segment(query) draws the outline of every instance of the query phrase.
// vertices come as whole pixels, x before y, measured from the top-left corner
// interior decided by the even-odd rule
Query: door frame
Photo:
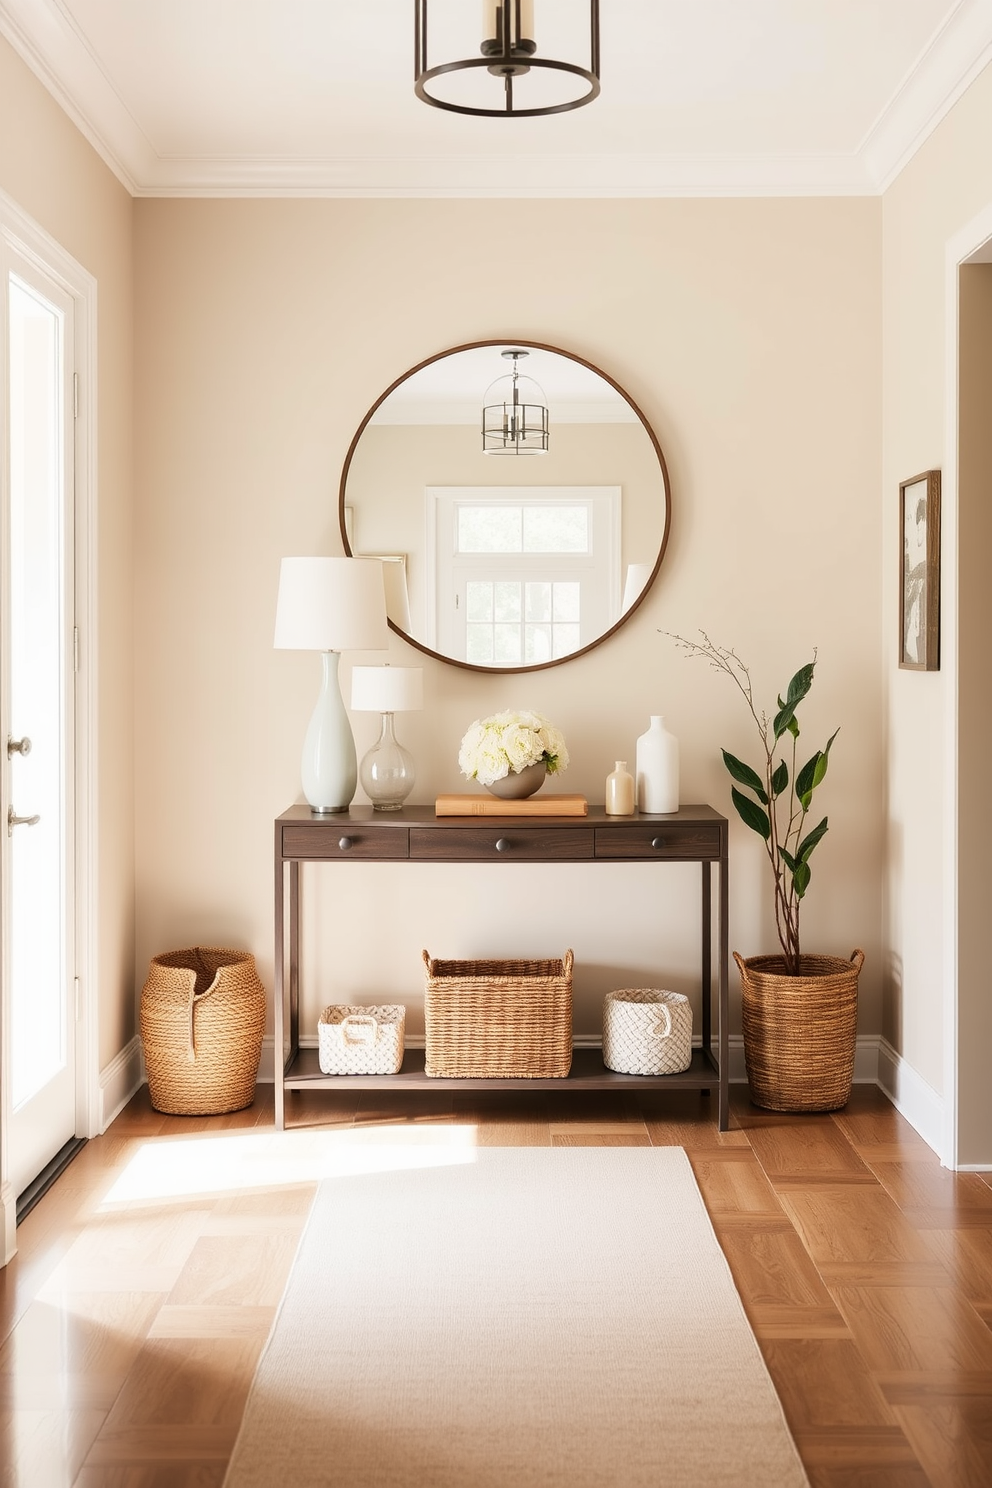
[[[961,1167],[959,1131],[960,1099],[959,1040],[961,1036],[959,938],[959,854],[958,823],[961,806],[958,777],[960,680],[958,643],[959,557],[959,518],[958,447],[960,331],[959,274],[962,266],[992,253],[992,203],[951,236],[945,243],[945,340],[944,461],[941,480],[942,562],[941,667],[948,670],[943,722],[946,766],[943,784],[943,919],[945,927],[943,969],[943,1129],[940,1155],[943,1166],[956,1171]],[[983,1162],[977,1169],[987,1171],[990,1165]]]
[[[74,598],[76,642],[74,816],[75,969],[76,985],[75,1034],[76,1134],[85,1138],[99,1133],[99,1043],[97,955],[97,581],[97,455],[96,370],[97,284],[95,278],[8,196],[0,190],[0,243],[21,255],[53,280],[73,302],[74,326],[74,554]],[[9,1083],[5,1071],[0,1090],[0,1264],[5,1265],[16,1251],[16,1195],[10,1182],[7,1146]],[[9,1008],[5,994],[0,999],[3,1048],[8,1049]],[[0,363],[0,407],[6,410],[6,339]]]

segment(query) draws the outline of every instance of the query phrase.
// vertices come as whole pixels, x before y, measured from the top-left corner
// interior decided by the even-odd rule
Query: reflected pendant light
[[[483,0],[483,33],[479,56],[428,66],[428,0],[415,0],[415,93],[423,102],[445,110],[482,117],[535,117],[565,112],[581,107],[598,97],[600,84],[599,0],[589,0],[588,66],[538,55],[535,39],[534,0]],[[473,74],[484,87],[469,92],[468,74]],[[502,82],[502,103],[497,107],[498,86]],[[543,95],[539,89],[542,82],[546,85]]]
[[[512,362],[512,371],[496,380],[487,390],[484,397],[482,433],[484,453],[516,455],[540,454],[548,452],[549,434],[549,413],[546,398],[540,386],[531,378],[520,375],[518,363],[530,353],[521,349],[505,349],[500,356]]]

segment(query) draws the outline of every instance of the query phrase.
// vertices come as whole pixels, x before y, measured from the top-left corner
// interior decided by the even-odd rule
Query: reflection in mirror
[[[612,380],[578,357],[531,342],[491,342],[456,349],[432,359],[397,381],[370,411],[351,444],[341,481],[340,518],[347,553],[387,558],[387,607],[393,626],[421,649],[468,668],[516,671],[553,665],[597,644],[637,607],[657,573],[667,540],[670,512],[667,470],[656,438],[640,412]],[[535,394],[520,394],[518,414],[508,365],[546,400],[540,451],[520,433],[534,424]],[[499,377],[510,391],[495,408],[489,393]]]

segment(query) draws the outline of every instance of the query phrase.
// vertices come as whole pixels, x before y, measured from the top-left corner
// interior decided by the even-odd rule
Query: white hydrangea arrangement
[[[569,757],[562,733],[542,715],[527,711],[503,711],[472,723],[462,739],[458,759],[460,769],[465,776],[487,786],[543,760],[549,773],[561,773],[568,767]]]

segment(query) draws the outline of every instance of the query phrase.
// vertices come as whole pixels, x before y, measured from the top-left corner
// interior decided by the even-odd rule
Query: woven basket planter
[[[140,1031],[152,1106],[169,1114],[210,1115],[240,1110],[253,1102],[266,1016],[266,991],[257,974],[253,956],[241,950],[195,947],[153,957],[141,996]]]
[[[567,950],[563,959],[547,960],[445,961],[431,958],[426,950],[422,953],[426,970],[425,990],[426,1074],[433,1077],[456,1078],[565,1078],[569,1073],[572,1055],[572,950]]]
[[[804,955],[800,958],[800,975],[786,976],[782,956],[743,958],[734,951],[741,978],[743,1034],[747,1075],[754,1103],[766,1109],[787,1112],[823,1112],[842,1108],[850,1098],[856,1046],[858,980],[865,954],[856,949],[849,961],[839,957]]]

